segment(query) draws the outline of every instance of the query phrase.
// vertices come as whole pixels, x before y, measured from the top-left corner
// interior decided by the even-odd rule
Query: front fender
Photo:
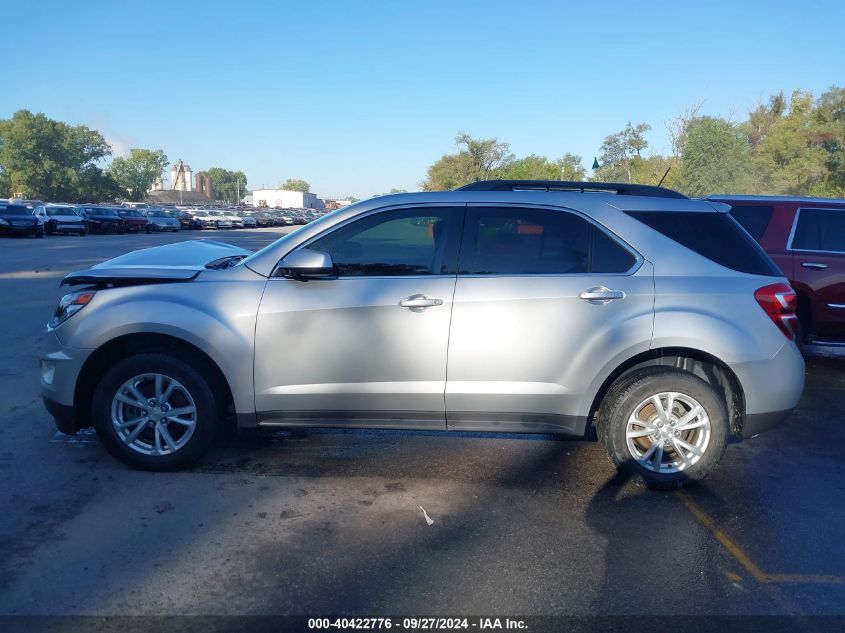
[[[193,345],[209,356],[221,370],[231,389],[237,413],[250,413],[255,411],[253,382],[254,336],[257,310],[266,280],[210,282],[196,282],[134,286],[101,290],[85,309],[57,328],[55,332],[62,344],[75,348],[96,349],[116,338],[132,334],[160,334],[174,337]]]

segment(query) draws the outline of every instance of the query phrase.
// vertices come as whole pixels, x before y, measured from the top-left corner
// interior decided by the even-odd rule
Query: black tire
[[[37,238],[44,238],[45,233],[44,232],[42,229],[41,231],[36,233],[35,236]]]
[[[87,235],[87,230],[83,230],[79,232],[79,236],[83,237]]]
[[[109,453],[132,468],[153,471],[169,471],[181,469],[196,463],[209,449],[217,434],[219,413],[212,387],[199,369],[201,365],[167,353],[151,352],[130,356],[119,361],[104,373],[94,393],[92,409],[94,428]],[[177,450],[165,455],[149,455],[136,451],[121,440],[112,422],[111,408],[113,400],[119,389],[127,380],[145,373],[161,373],[178,381],[188,390],[196,405],[196,424],[193,434],[184,445]]]
[[[667,490],[678,489],[689,483],[699,481],[708,475],[721,460],[729,440],[729,421],[725,402],[720,393],[705,381],[695,375],[668,367],[650,367],[622,376],[607,393],[600,409],[597,429],[599,440],[604,446],[611,463],[621,472],[639,479],[651,489]],[[628,448],[626,434],[628,418],[640,404],[650,396],[662,392],[678,392],[694,399],[703,407],[710,421],[710,438],[703,455],[692,465],[673,473],[657,473],[640,464]]]

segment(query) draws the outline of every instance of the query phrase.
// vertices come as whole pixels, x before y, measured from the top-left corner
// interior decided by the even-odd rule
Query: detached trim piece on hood
[[[87,284],[108,284],[125,286],[158,283],[186,282],[195,279],[201,271],[194,268],[175,269],[135,268],[122,268],[115,268],[92,269],[69,274],[61,281],[60,286],[68,285],[69,286]]]

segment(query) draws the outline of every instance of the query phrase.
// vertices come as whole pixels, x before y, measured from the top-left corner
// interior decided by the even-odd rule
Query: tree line
[[[72,126],[26,110],[19,110],[10,119],[0,120],[0,197],[6,198],[21,195],[25,197],[54,201],[77,202],[127,200],[142,201],[154,183],[162,178],[169,161],[161,149],[132,148],[127,157],[116,157],[105,167],[105,160],[112,155],[112,148],[101,133],[86,126]],[[202,172],[212,180],[215,199],[232,201],[247,194],[247,178],[243,172],[214,167]]]
[[[589,176],[581,156],[566,153],[556,160],[533,154],[519,159],[511,153],[509,144],[496,138],[476,139],[463,132],[456,137],[457,152],[444,155],[429,167],[422,188],[428,191],[447,190],[479,180],[494,178],[625,182],[668,186],[694,197],[720,193],[845,197],[845,88],[832,87],[815,99],[812,93],[796,90],[787,98],[781,92],[751,111],[743,121],[700,114],[702,104],[696,104],[666,124],[671,146],[669,153],[651,152],[646,136],[651,129],[649,123],[627,124],[623,130],[606,136],[598,151]]]

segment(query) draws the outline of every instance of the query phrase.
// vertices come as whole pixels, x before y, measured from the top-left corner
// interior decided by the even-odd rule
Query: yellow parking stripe
[[[777,574],[770,574],[765,572],[751,560],[747,554],[717,525],[716,521],[694,502],[692,498],[685,491],[677,491],[675,494],[684,505],[702,525],[710,531],[713,535],[745,570],[751,576],[760,583],[809,584],[845,584],[845,576],[827,575]]]

